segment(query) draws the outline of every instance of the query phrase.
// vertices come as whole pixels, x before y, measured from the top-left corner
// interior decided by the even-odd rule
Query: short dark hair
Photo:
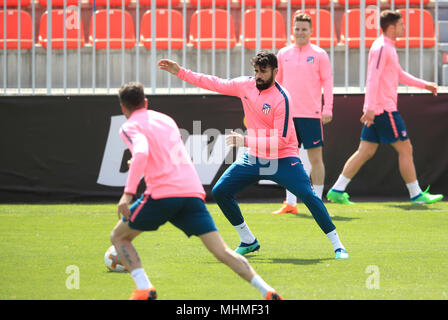
[[[383,32],[386,32],[387,28],[391,25],[395,25],[402,17],[402,15],[399,11],[385,10],[381,12],[380,17],[380,25]]]
[[[273,53],[268,51],[262,50],[256,56],[251,59],[251,62],[254,67],[258,66],[264,69],[268,66],[269,66],[273,69],[277,68],[278,67],[278,63],[276,55]]]
[[[118,94],[120,103],[129,110],[132,111],[144,107],[144,101],[145,97],[144,92],[144,88],[142,84],[138,82],[129,82],[122,85],[120,89]]]
[[[311,16],[305,13],[300,13],[295,16],[294,21],[293,23],[295,24],[297,22],[307,22],[311,25],[309,26],[312,27],[312,21]]]

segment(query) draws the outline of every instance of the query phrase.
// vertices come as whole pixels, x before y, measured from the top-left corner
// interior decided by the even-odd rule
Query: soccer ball
[[[114,272],[127,272],[126,268],[125,267],[120,261],[117,254],[115,247],[113,245],[108,248],[106,252],[105,251],[104,260],[105,264],[109,271]]]

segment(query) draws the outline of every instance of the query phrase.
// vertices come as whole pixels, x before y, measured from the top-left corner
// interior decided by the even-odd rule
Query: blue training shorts
[[[134,229],[142,231],[153,231],[157,229],[168,221],[181,230],[189,237],[192,235],[198,236],[213,231],[217,231],[215,224],[203,200],[195,197],[177,197],[157,199],[152,199],[150,195],[142,195],[138,200],[133,203],[130,209],[131,213],[129,221],[129,226]],[[123,216],[123,222],[127,220]]]
[[[408,139],[408,137],[405,124],[403,120],[398,111],[392,112],[388,112],[386,111],[379,115],[375,115],[374,122],[370,127],[364,125],[362,129],[361,136],[361,140],[375,143],[390,144],[395,142],[399,140],[403,141]]]
[[[305,149],[309,149],[321,146],[323,146],[323,134],[322,123],[321,119],[315,118],[293,118],[296,133],[299,145],[299,148],[302,143]]]

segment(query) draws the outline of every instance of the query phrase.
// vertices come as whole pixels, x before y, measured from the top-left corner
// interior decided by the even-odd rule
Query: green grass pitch
[[[246,257],[260,275],[286,299],[448,299],[448,201],[426,206],[413,206],[407,202],[366,202],[350,206],[327,204],[328,209],[337,216],[333,219],[341,239],[350,254],[349,260],[335,260],[331,244],[303,205],[299,205],[300,214],[276,216],[270,215],[281,203],[240,204],[245,218],[261,245],[261,250]],[[0,262],[0,299],[58,299],[68,300],[77,299],[127,299],[135,287],[130,275],[108,272],[103,261],[105,250],[110,246],[109,235],[117,220],[116,204],[65,204],[61,205],[0,205],[0,235],[1,239]],[[166,224],[157,231],[143,234],[134,241],[150,280],[157,288],[159,299],[229,300],[262,299],[258,291],[216,260],[202,245],[197,237],[188,238],[170,224]],[[232,249],[240,243],[237,234],[215,204],[208,204],[209,209],[223,237]],[[74,279],[79,274],[79,287]]]

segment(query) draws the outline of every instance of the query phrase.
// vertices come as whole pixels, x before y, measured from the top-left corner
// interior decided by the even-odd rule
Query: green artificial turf
[[[335,260],[332,245],[303,205],[299,204],[299,214],[274,216],[269,213],[278,208],[281,203],[240,204],[247,223],[260,242],[262,248],[257,252],[246,256],[256,271],[286,299],[448,299],[448,201],[426,206],[414,206],[407,202],[365,202],[350,206],[326,203],[328,210],[335,214],[333,220],[342,241],[350,255],[349,260]],[[108,272],[103,261],[105,251],[110,246],[109,235],[117,220],[115,204],[60,204],[54,205],[0,205],[0,299],[64,299],[127,299],[136,287],[129,274]],[[214,258],[196,237],[189,238],[170,224],[166,224],[157,231],[144,233],[135,240],[135,246],[150,279],[157,289],[159,300],[226,300],[263,299],[258,291]],[[225,241],[233,250],[239,243],[238,235],[215,204],[207,205]],[[75,280],[79,270],[79,288]]]

